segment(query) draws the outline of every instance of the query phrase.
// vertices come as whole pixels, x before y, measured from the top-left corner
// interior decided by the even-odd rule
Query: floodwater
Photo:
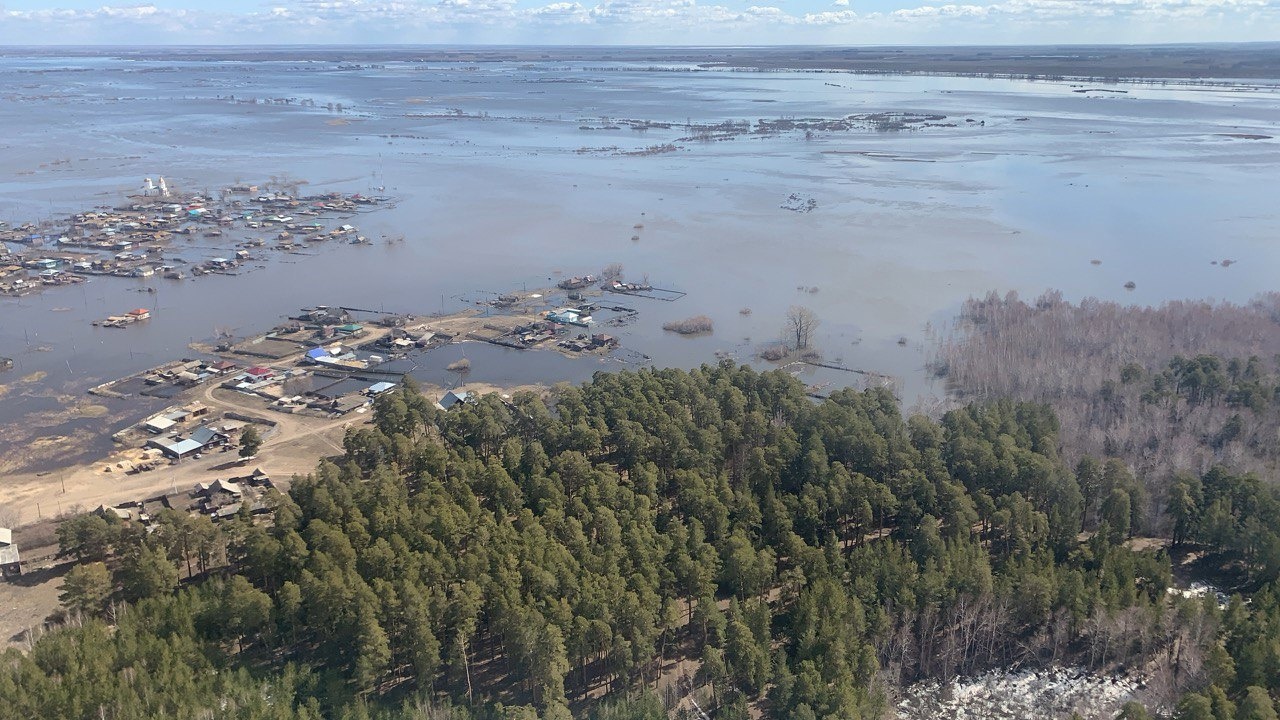
[[[267,329],[303,305],[328,304],[417,313],[452,312],[482,293],[531,289],[621,262],[628,278],[689,293],[674,303],[618,296],[618,302],[641,310],[637,323],[615,329],[632,364],[694,366],[726,355],[748,362],[760,345],[778,338],[789,305],[808,305],[822,321],[815,341],[828,361],[895,376],[905,405],[942,392],[925,378],[930,326],[948,320],[966,297],[994,290],[1034,295],[1053,287],[1073,299],[1091,296],[1154,304],[1170,298],[1211,297],[1241,301],[1275,287],[1280,209],[1273,190],[1280,153],[1280,92],[1268,87],[1110,86],[1126,92],[1076,92],[1100,86],[998,79],[864,76],[833,73],[699,71],[612,63],[396,63],[352,69],[325,62],[178,61],[7,56],[0,63],[0,219],[16,224],[118,202],[148,177],[165,176],[173,187],[195,190],[286,176],[307,181],[302,192],[384,190],[397,204],[354,220],[368,237],[404,235],[404,242],[327,246],[312,256],[275,256],[242,274],[181,281],[104,278],[0,303],[0,354],[16,359],[0,409],[0,424],[44,423],[41,433],[66,433],[89,422],[57,412],[91,385],[192,353],[186,346],[225,329],[243,335]],[[625,364],[470,347],[473,381],[507,384],[581,379]],[[795,118],[833,119],[881,112],[944,115],[934,126],[901,131],[862,129],[746,133],[719,140],[698,139],[689,125]],[[153,308],[153,320],[124,330],[92,328],[89,321],[138,306]],[[698,314],[714,319],[714,334],[689,338],[662,332],[662,323]],[[803,376],[816,385],[857,383],[861,375],[821,370]],[[625,119],[670,125],[636,130]],[[669,143],[672,152],[634,154]]]

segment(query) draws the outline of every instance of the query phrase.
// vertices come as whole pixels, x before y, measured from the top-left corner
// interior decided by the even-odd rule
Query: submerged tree
[[[814,333],[820,322],[812,310],[804,306],[794,305],[789,308],[786,315],[784,331],[788,344],[796,350],[806,350],[813,340]]]

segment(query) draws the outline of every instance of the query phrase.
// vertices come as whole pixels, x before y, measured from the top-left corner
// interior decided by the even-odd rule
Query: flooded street
[[[1185,297],[1242,300],[1275,287],[1280,219],[1271,170],[1280,159],[1280,96],[1274,88],[1126,84],[1109,93],[1080,83],[784,72],[742,72],[602,63],[393,63],[341,69],[336,63],[27,58],[1,57],[0,219],[15,225],[120,202],[147,177],[164,175],[174,187],[193,190],[286,177],[306,181],[304,192],[386,192],[397,204],[357,218],[371,246],[330,245],[307,255],[271,256],[238,275],[183,280],[102,278],[17,299],[0,298],[0,355],[15,358],[15,368],[1,375],[0,423],[66,436],[85,429],[86,452],[110,444],[95,410],[67,411],[87,387],[179,357],[223,328],[241,336],[266,330],[302,306],[318,303],[424,314],[456,311],[483,293],[548,287],[563,277],[622,263],[627,278],[689,293],[675,303],[625,297],[640,313],[637,322],[614,330],[633,365],[694,366],[724,355],[750,362],[759,347],[778,338],[788,306],[805,304],[820,318],[816,342],[828,362],[895,376],[905,406],[941,392],[926,379],[928,327],[948,320],[966,297],[994,290],[1034,295],[1054,287],[1071,299],[1093,296],[1147,303]],[[523,354],[473,345],[444,348],[423,373],[440,383],[445,364],[469,352],[473,381],[500,384],[578,380],[628,363]],[[152,321],[123,331],[90,327],[92,319],[138,306],[153,310]],[[711,317],[715,333],[687,338],[662,331],[662,324],[695,315]],[[825,370],[803,376],[816,385],[858,383],[860,375]],[[872,118],[839,128],[821,122],[851,117]]]

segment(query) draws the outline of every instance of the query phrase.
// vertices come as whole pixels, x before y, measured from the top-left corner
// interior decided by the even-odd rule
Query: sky
[[[981,44],[1223,42],[1280,40],[1280,0],[974,0],[970,3],[930,4],[929,0],[157,0],[139,3],[108,0],[0,0],[0,44],[99,44],[136,45],[383,43],[664,45],[895,44],[946,45]]]

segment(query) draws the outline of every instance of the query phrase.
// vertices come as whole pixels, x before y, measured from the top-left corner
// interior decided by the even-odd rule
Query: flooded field
[[[639,312],[635,323],[607,330],[622,341],[621,361],[543,357],[474,344],[444,348],[419,372],[433,378],[466,352],[475,362],[469,381],[503,384],[581,380],[598,370],[645,364],[691,366],[728,356],[745,362],[780,335],[788,306],[807,305],[820,321],[815,340],[826,362],[893,376],[906,406],[938,394],[924,373],[931,324],[947,321],[965,297],[995,289],[1034,295],[1051,286],[1073,299],[1091,296],[1153,304],[1169,298],[1212,297],[1241,301],[1274,287],[1280,209],[1273,200],[1273,169],[1280,158],[1280,93],[1268,86],[1210,87],[1126,84],[1118,89],[1065,82],[704,70],[691,65],[549,62],[490,63],[396,62],[354,66],[325,61],[265,62],[1,57],[0,219],[15,225],[117,202],[155,175],[191,192],[275,177],[303,180],[302,192],[386,192],[396,205],[361,217],[361,231],[373,238],[404,236],[403,242],[332,246],[311,255],[274,258],[237,275],[184,280],[101,278],[23,298],[0,300],[0,355],[14,358],[15,368],[0,374],[0,452],[10,460],[29,432],[77,438],[84,454],[110,444],[100,409],[82,398],[86,388],[176,358],[222,331],[243,336],[269,328],[304,304],[322,303],[414,313],[453,312],[483,294],[540,287],[620,262],[628,279],[688,293],[674,302],[626,297]],[[153,310],[150,322],[125,330],[93,328],[95,318],[140,305]],[[714,333],[687,336],[663,331],[662,325],[700,315],[714,321]],[[803,377],[818,388],[865,381],[865,375],[811,369]]]

